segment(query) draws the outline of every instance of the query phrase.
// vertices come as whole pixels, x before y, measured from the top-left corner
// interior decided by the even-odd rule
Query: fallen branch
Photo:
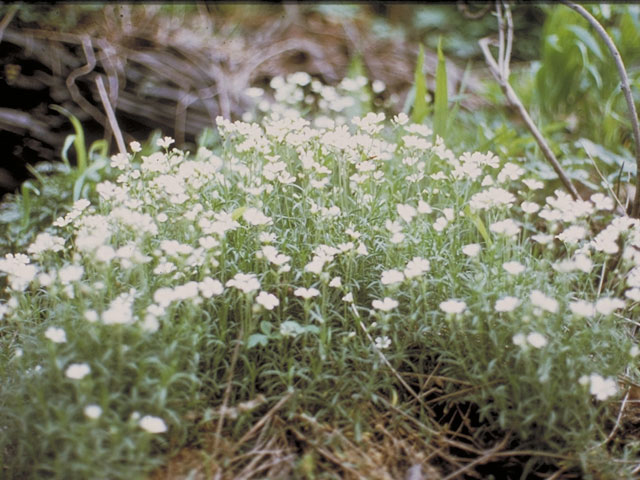
[[[640,218],[640,127],[638,123],[638,117],[631,91],[626,70],[620,54],[613,41],[602,25],[585,9],[581,6],[567,0],[561,0],[564,4],[578,13],[586,19],[594,28],[605,43],[611,54],[616,64],[621,81],[621,86],[628,106],[629,114],[635,142],[635,148],[637,172],[636,181],[636,189],[632,207],[631,216],[635,218]]]
[[[574,199],[582,199],[574,185],[560,165],[554,154],[517,95],[511,86],[508,81],[508,70],[509,60],[505,55],[510,54],[511,50],[510,44],[507,49],[504,44],[505,40],[502,19],[502,12],[498,1],[498,15],[501,33],[499,46],[500,52],[504,57],[499,59],[499,65],[495,60],[489,49],[489,45],[493,40],[488,37],[482,38],[479,42],[487,63],[492,74],[500,86],[510,104],[515,107],[539,146],[546,159],[551,165],[565,187]],[[513,26],[510,20],[510,14],[507,14],[507,26],[511,31]],[[507,37],[509,44],[512,37],[512,33],[507,32]],[[509,6],[505,4],[504,8],[509,12]]]
[[[19,8],[19,5],[13,5],[9,10],[4,16],[0,22],[0,44],[2,41],[3,36],[6,28],[12,20]]]
[[[126,154],[126,149],[122,134],[117,122],[114,112],[108,97],[106,91],[102,78],[102,76],[98,75],[95,80],[101,100],[103,104],[111,129],[114,134],[120,153]]]

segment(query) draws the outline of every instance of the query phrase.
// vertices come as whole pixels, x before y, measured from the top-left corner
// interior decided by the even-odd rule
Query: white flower
[[[119,295],[112,301],[109,307],[102,315],[102,320],[105,325],[122,324],[128,324],[133,323],[135,319],[133,315],[133,303],[135,294],[135,290],[126,292]]]
[[[198,283],[198,288],[202,296],[207,299],[215,295],[219,295],[223,293],[224,288],[221,282],[210,277],[207,277],[203,279],[203,281]]]
[[[331,287],[338,288],[342,286],[342,281],[340,276],[336,276],[329,282],[329,286]]]
[[[442,232],[446,227],[448,223],[447,219],[444,217],[441,217],[437,218],[433,225],[434,230],[438,232]]]
[[[516,261],[509,261],[511,262],[507,262],[503,263],[503,267],[509,274],[513,275],[517,275],[525,271],[525,266],[520,263]]]
[[[119,153],[112,156],[110,166],[119,170],[125,170],[129,165],[129,160],[127,155],[123,153]]]
[[[543,335],[537,332],[533,332],[528,334],[526,338],[527,342],[532,346],[536,348],[542,348],[548,344],[547,338]]]
[[[499,187],[490,187],[489,189],[481,191],[473,195],[469,201],[469,205],[472,210],[476,211],[484,209],[489,209],[493,207],[510,206],[515,202],[515,196],[509,192]]]
[[[404,279],[404,274],[398,270],[393,269],[382,272],[381,281],[382,285],[390,285],[402,282]]]
[[[589,378],[590,382],[590,393],[595,396],[597,400],[603,401],[612,396],[617,395],[617,385],[615,379],[611,378],[604,378],[598,374],[591,374]]]
[[[530,214],[537,212],[540,209],[540,205],[534,202],[523,201],[521,205],[523,212]]]
[[[391,339],[387,336],[386,336],[381,337],[379,336],[375,338],[375,344],[376,348],[381,349],[379,350],[385,349],[389,347],[391,343]]]
[[[273,310],[280,303],[278,298],[274,295],[264,291],[261,291],[256,298],[256,302],[261,305],[268,310]]]
[[[387,297],[382,300],[374,300],[372,303],[373,308],[386,312],[387,312],[397,307],[399,304],[397,300]]]
[[[398,204],[396,208],[399,215],[405,222],[409,223],[412,219],[417,213],[416,209],[410,205],[404,204]]]
[[[463,312],[466,308],[466,303],[463,301],[453,299],[449,299],[451,300],[444,301],[439,304],[439,308],[446,313],[451,314],[458,314]]]
[[[162,148],[167,148],[172,144],[174,143],[174,139],[168,136],[165,136],[165,137],[156,141],[156,145]]]
[[[132,141],[129,145],[131,150],[133,153],[137,153],[141,151],[142,149],[141,145],[140,143],[136,141]]]
[[[516,297],[510,296],[506,296],[496,301],[494,309],[498,312],[511,312],[520,304],[520,300]]]
[[[525,173],[524,169],[517,165],[509,162],[505,164],[503,168],[499,173],[497,177],[498,182],[502,183],[508,180],[517,180],[521,175]]]
[[[520,230],[520,226],[512,219],[507,219],[490,224],[490,231],[498,234],[502,234],[510,237],[514,237],[519,234]]]
[[[614,206],[614,201],[610,198],[601,193],[596,193],[591,195],[590,199],[594,204],[596,209],[601,210],[613,210]]]
[[[33,243],[27,248],[27,253],[34,255],[38,255],[47,251],[58,252],[63,250],[65,241],[64,238],[58,236],[54,236],[46,232],[40,232],[37,236]]]
[[[245,293],[249,293],[256,290],[260,289],[260,283],[255,274],[251,273],[247,274],[241,273],[237,273],[234,277],[226,282],[225,286],[230,287],[234,287],[244,292]]]
[[[545,245],[553,241],[553,235],[541,233],[539,233],[530,237],[530,238],[540,244]]]
[[[78,380],[83,378],[91,372],[89,365],[85,363],[73,363],[68,366],[65,372],[66,376],[71,379],[78,379]]]
[[[423,258],[419,257],[415,257],[408,262],[403,272],[405,277],[409,279],[419,276],[426,272],[430,270],[430,262]]]
[[[393,117],[392,122],[397,124],[401,126],[406,124],[409,120],[408,116],[403,112],[402,112],[397,115]]]
[[[556,236],[560,240],[566,243],[575,244],[586,237],[587,231],[584,227],[577,225],[572,225]]]
[[[69,265],[62,268],[58,271],[58,276],[60,281],[63,285],[67,285],[71,283],[79,281],[82,277],[84,272],[84,268],[79,265]]]
[[[546,295],[542,292],[536,289],[531,292],[530,297],[531,302],[534,306],[542,309],[547,311],[551,313],[556,313],[558,309],[558,302],[554,299]]]
[[[297,288],[294,292],[294,295],[305,299],[309,299],[317,296],[320,295],[320,291],[315,288],[307,288],[299,287],[301,288]]]
[[[257,226],[262,225],[272,225],[272,219],[264,214],[259,210],[255,208],[247,208],[242,215],[245,220],[251,225]]]
[[[84,414],[87,418],[94,419],[96,419],[100,417],[102,413],[102,408],[99,406],[94,404],[90,404],[90,405],[85,406],[84,411],[83,409]]]
[[[622,299],[605,297],[597,300],[595,306],[595,310],[599,313],[603,315],[609,315],[615,311],[615,310],[620,309],[625,307],[625,303]]]
[[[115,259],[116,254],[115,250],[109,245],[101,245],[96,249],[95,253],[95,257],[97,261],[105,263],[110,262],[114,257]]]
[[[474,257],[478,255],[481,249],[481,248],[480,244],[476,243],[471,243],[473,244],[468,244],[466,245],[462,248],[462,252],[466,255],[470,257]]]
[[[423,214],[427,214],[432,213],[432,207],[427,203],[422,200],[419,200],[417,209],[418,213]]]
[[[352,292],[350,292],[348,293],[342,297],[342,301],[349,302],[347,303],[352,303],[353,301],[353,296]]]
[[[150,433],[162,433],[167,431],[167,427],[163,419],[154,416],[146,415],[140,419],[139,424],[140,427]]]
[[[625,296],[631,300],[636,302],[640,302],[640,288],[635,287],[625,291]]]
[[[573,301],[569,303],[569,308],[573,314],[579,317],[592,317],[596,312],[595,308],[593,304],[584,300],[576,300],[578,301]]]
[[[520,333],[516,334],[512,337],[512,342],[517,346],[524,346],[526,341],[526,338],[524,334]]]
[[[67,339],[66,338],[66,333],[64,329],[50,326],[45,332],[45,337],[55,343],[65,343]]]
[[[522,182],[528,187],[532,190],[535,190],[540,189],[544,187],[544,183],[538,180],[532,179],[523,179]]]

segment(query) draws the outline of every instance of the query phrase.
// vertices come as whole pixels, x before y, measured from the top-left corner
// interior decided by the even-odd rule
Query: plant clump
[[[509,457],[516,476],[557,471],[627,475],[627,460],[637,452],[637,440],[616,441],[628,390],[637,376],[638,348],[632,334],[640,295],[640,221],[614,213],[614,201],[600,192],[578,201],[562,191],[544,193],[544,183],[516,160],[487,152],[457,152],[425,123],[413,123],[407,115],[347,111],[367,98],[368,80],[351,80],[342,96],[302,73],[274,82],[276,105],[264,103],[242,122],[217,117],[218,145],[189,153],[173,147],[174,139],[164,136],[146,150],[137,142],[95,170],[84,198],[66,200],[63,210],[20,251],[6,252],[0,263],[0,279],[4,287],[0,304],[0,462],[4,478],[143,478],[185,446],[209,452],[195,469],[226,475],[313,478],[320,470],[353,479],[360,470],[372,478],[399,478],[416,469],[444,476],[467,472]],[[317,99],[321,113],[306,117],[302,112]],[[377,443],[395,449],[397,459],[386,456]]]

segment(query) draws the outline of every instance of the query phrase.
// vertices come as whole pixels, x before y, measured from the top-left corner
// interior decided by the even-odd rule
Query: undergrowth
[[[88,156],[87,175],[68,165],[58,168],[42,166],[31,187],[2,207],[3,223],[8,226],[0,268],[4,288],[0,305],[0,460],[3,478],[145,478],[177,452],[197,457],[194,470],[234,478],[356,478],[398,478],[417,465],[443,478],[498,462],[515,478],[558,471],[601,478],[629,476],[638,440],[614,434],[626,428],[618,414],[637,375],[638,348],[631,333],[640,297],[640,222],[614,212],[617,206],[607,191],[578,202],[559,190],[549,195],[543,182],[517,160],[488,151],[458,151],[433,133],[428,123],[367,111],[373,86],[363,77],[347,78],[336,90],[300,73],[272,82],[276,103],[260,102],[245,122],[218,118],[216,147],[187,152],[172,147],[173,139],[165,137],[105,160],[97,151]],[[303,116],[314,104],[321,113]],[[255,89],[249,93],[259,100],[265,92]]]

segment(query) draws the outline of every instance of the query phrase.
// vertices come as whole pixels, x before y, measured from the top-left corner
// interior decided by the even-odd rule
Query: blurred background
[[[273,78],[302,70],[331,86],[356,70],[371,81],[378,80],[384,88],[376,93],[373,107],[391,113],[407,110],[420,43],[425,47],[424,71],[429,89],[433,90],[437,42],[442,36],[449,90],[473,125],[483,124],[486,138],[470,137],[470,141],[485,140],[484,148],[498,145],[509,154],[521,154],[523,145],[509,146],[518,131],[517,118],[504,111],[504,98],[488,72],[477,41],[498,31],[493,2],[461,2],[446,4],[235,4],[196,2],[185,4],[12,4],[0,6],[0,147],[0,195],[13,191],[30,175],[25,165],[44,160],[59,160],[66,136],[75,132],[68,118],[49,106],[59,105],[80,119],[88,143],[105,137],[114,152],[115,146],[95,80],[101,76],[125,141],[147,139],[154,131],[174,137],[178,147],[192,148],[205,130],[213,128],[216,115],[238,120],[253,100],[246,95],[248,86],[267,87]],[[511,81],[525,103],[540,120],[551,124],[550,133],[594,130],[598,144],[609,151],[613,171],[623,161],[610,155],[624,155],[630,140],[622,95],[606,52],[583,19],[562,5],[513,3],[514,37]],[[637,87],[640,52],[640,23],[638,5],[593,5],[588,8],[606,25],[616,41]],[[506,121],[516,122],[512,134],[495,130]]]

